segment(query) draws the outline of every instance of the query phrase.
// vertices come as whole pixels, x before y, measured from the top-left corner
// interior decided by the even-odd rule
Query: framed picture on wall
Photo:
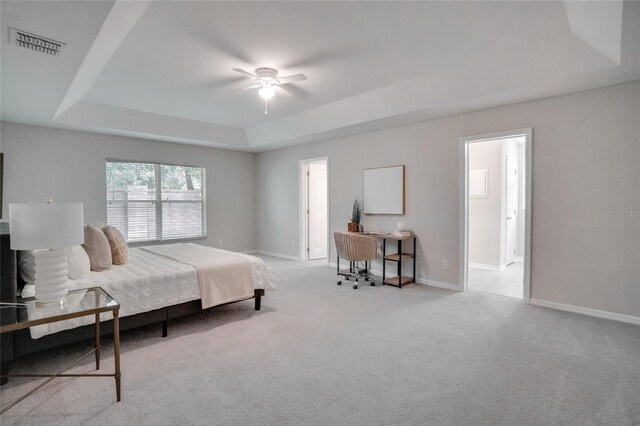
[[[469,170],[469,197],[488,197],[488,170],[484,169],[480,170]]]
[[[405,170],[404,165],[397,166],[383,167],[368,169],[364,169],[364,206],[363,213],[369,215],[403,215],[405,204]]]

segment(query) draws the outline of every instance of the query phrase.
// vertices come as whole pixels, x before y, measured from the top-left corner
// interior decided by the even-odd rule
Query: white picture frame
[[[363,169],[364,193],[363,213],[369,215],[404,215],[405,193],[404,183],[405,175],[404,165],[396,166]]]
[[[480,169],[478,170],[469,170],[469,198],[488,198],[488,170],[484,169]]]

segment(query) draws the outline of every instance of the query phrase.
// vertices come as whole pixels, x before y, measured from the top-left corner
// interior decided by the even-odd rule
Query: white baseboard
[[[252,250],[245,250],[240,252],[240,253],[247,254],[257,254],[259,251],[255,249],[250,249]]]
[[[471,268],[483,269],[485,270],[500,271],[506,269],[506,265],[500,265],[500,266],[484,264],[473,263],[469,263],[468,266]]]
[[[572,305],[549,301],[532,298],[530,300],[530,304],[538,306],[586,315],[601,318],[633,324],[640,325],[640,317],[600,310]]]
[[[278,253],[261,250],[254,250],[254,254],[260,254],[275,257],[286,259],[289,260],[298,261],[302,260],[297,256],[292,256]]]
[[[416,278],[417,283],[428,285],[434,287],[440,288],[453,291],[460,291],[460,289],[459,285],[455,284],[441,282],[433,280],[429,280],[422,278]]]
[[[455,284],[446,283],[433,280],[423,279],[425,278],[416,277],[416,283],[423,284],[439,288],[456,291],[460,290],[459,285]],[[375,275],[382,276],[382,271],[380,270],[371,269],[370,272]],[[335,262],[331,262],[327,264],[329,267],[336,268],[337,264]],[[345,260],[345,268],[348,266]]]

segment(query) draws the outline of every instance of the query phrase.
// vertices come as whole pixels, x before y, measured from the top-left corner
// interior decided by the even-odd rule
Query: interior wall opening
[[[495,134],[491,137],[485,135],[463,139],[463,169],[464,173],[463,218],[463,270],[461,274],[464,290],[474,290],[528,300],[529,296],[530,186],[530,157],[530,130],[525,133],[520,132]]]
[[[315,260],[328,259],[328,158],[301,160],[301,208],[300,212],[301,222],[301,260]]]

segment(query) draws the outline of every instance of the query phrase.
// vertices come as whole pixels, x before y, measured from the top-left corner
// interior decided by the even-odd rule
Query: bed
[[[255,298],[255,310],[260,310],[262,297],[266,290],[275,290],[272,274],[261,259],[254,256],[192,244],[172,244],[159,246],[133,247],[129,249],[129,262],[124,265],[114,265],[110,270],[102,272],[91,272],[86,278],[70,281],[70,290],[100,286],[120,303],[120,330],[156,323],[161,324],[163,336],[167,336],[169,320],[224,304]],[[15,357],[91,338],[93,330],[93,321],[89,316],[41,326],[14,333],[10,342],[3,341],[2,358],[2,375],[8,368],[8,362]],[[23,283],[14,275],[2,279],[2,300],[7,301],[21,292]],[[15,270],[15,253],[3,249],[2,266],[4,272],[9,268]],[[201,285],[208,280],[223,284],[221,294],[216,294]],[[105,315],[102,325],[103,333],[110,333],[113,326]],[[227,291],[225,285],[240,289]],[[8,309],[3,309],[3,316],[8,315]],[[29,311],[30,316],[38,313]],[[71,298],[68,303],[74,302]]]

